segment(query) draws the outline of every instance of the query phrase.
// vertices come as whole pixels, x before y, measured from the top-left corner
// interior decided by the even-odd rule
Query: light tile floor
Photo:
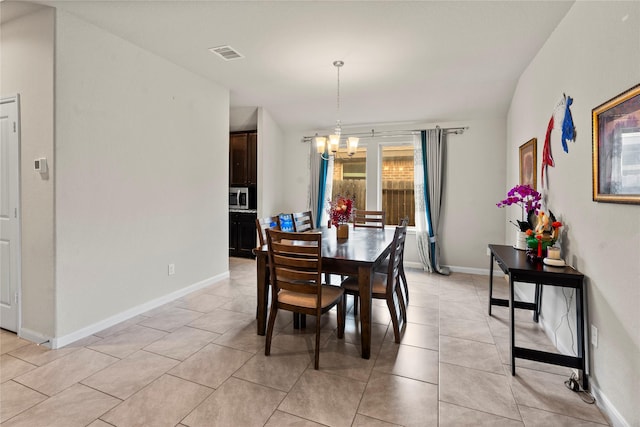
[[[488,277],[456,274],[446,277],[408,269],[410,300],[407,328],[399,345],[394,343],[389,314],[384,301],[374,301],[371,360],[360,358],[359,327],[350,309],[344,340],[337,339],[335,310],[322,317],[320,371],[313,370],[314,318],[307,319],[307,330],[293,330],[291,313],[279,312],[271,356],[264,357],[264,337],[256,335],[255,314],[255,261],[230,258],[231,278],[148,312],[61,349],[53,350],[27,342],[6,331],[0,331],[0,423],[4,426],[294,426],[594,426],[609,424],[596,406],[587,404],[564,386],[570,369],[517,359],[517,376],[510,376],[507,308],[495,307],[493,317],[487,317]],[[541,348],[554,349],[543,331],[532,321],[530,312],[517,311],[517,342]],[[497,296],[506,297],[506,280],[496,280]]]

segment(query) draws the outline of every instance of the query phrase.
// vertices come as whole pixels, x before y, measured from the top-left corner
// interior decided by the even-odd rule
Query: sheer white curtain
[[[328,223],[329,216],[327,211],[328,207],[328,200],[333,199],[333,181],[334,161],[334,157],[330,156],[328,163],[326,178],[325,189],[325,194],[322,212],[321,223],[322,227]]]
[[[418,244],[418,250],[425,270],[442,274],[449,274],[449,269],[440,265],[440,257],[439,238],[438,234],[442,195],[444,184],[444,161],[445,157],[444,132],[439,128],[421,131],[419,143],[413,143],[416,148],[414,173],[416,206],[416,232]],[[419,221],[424,221],[424,227],[419,226]]]
[[[429,247],[430,245],[425,203],[426,198],[424,172],[422,143],[420,135],[414,135],[413,139],[414,145],[414,188],[415,210],[415,223],[417,247],[419,256],[425,271],[433,272]]]

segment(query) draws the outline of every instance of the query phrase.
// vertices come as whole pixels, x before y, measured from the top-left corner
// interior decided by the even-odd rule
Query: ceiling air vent
[[[227,61],[244,58],[244,56],[231,47],[227,45],[221,46],[211,48],[208,50],[220,56],[223,59]]]

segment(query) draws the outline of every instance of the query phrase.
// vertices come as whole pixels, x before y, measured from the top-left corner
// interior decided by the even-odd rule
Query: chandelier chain
[[[335,131],[338,136],[341,132],[340,111],[340,69],[344,64],[344,62],[340,60],[333,61],[333,65],[337,68],[337,114],[336,127]]]
[[[337,117],[339,121],[340,113],[340,66],[336,66],[337,68]]]

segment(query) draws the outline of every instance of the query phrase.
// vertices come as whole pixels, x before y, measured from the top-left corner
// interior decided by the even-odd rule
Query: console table
[[[584,275],[570,266],[558,267],[548,266],[539,261],[533,262],[528,259],[525,251],[517,250],[510,246],[489,244],[491,258],[490,263],[489,298],[488,312],[491,316],[492,305],[509,306],[510,328],[510,354],[512,375],[515,375],[515,358],[526,359],[578,369],[582,371],[583,389],[588,390],[588,378],[586,373],[585,342],[584,324],[585,314]],[[515,346],[515,319],[514,308],[534,310],[534,320],[537,321],[540,307],[541,288],[544,285],[574,288],[576,293],[577,356],[571,356]],[[509,279],[509,300],[492,297],[494,259]],[[536,284],[535,303],[514,301],[514,282],[524,282]]]

